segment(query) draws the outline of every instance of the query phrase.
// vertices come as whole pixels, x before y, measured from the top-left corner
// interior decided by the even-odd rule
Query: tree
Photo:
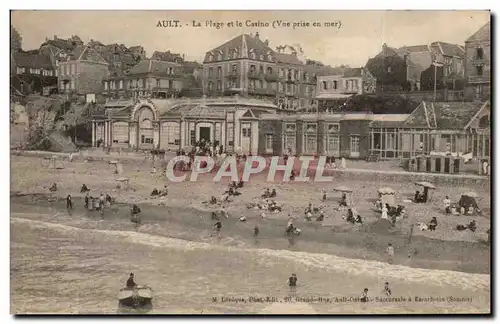
[[[11,25],[11,31],[10,35],[11,41],[11,50],[18,51],[22,49],[22,38],[18,31],[17,31],[13,25]]]

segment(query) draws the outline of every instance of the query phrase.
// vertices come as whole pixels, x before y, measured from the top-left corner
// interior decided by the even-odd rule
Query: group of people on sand
[[[92,197],[90,194],[90,188],[86,184],[82,184],[80,192],[85,194],[84,201],[84,208],[90,211],[100,211],[102,218],[104,215],[104,211],[106,207],[110,207],[114,200],[109,194],[104,195],[102,192],[99,197]],[[139,215],[141,212],[141,210],[137,204],[132,204],[130,208],[131,216],[131,222],[138,224],[142,223],[141,222]],[[66,206],[67,210],[71,213],[74,208],[73,200],[71,194],[66,195]]]
[[[482,213],[478,206],[471,203],[465,204],[464,202],[461,206],[458,204],[452,204],[450,199],[447,195],[443,201],[443,202],[446,214],[459,215],[474,215]]]

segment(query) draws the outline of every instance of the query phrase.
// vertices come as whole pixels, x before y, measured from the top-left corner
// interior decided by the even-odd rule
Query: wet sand
[[[203,211],[198,209],[160,206],[154,206],[150,204],[140,204],[142,212],[142,224],[136,231],[162,236],[187,240],[235,246],[242,246],[330,254],[348,258],[372,260],[387,262],[387,257],[385,253],[388,242],[395,247],[395,263],[417,268],[437,269],[490,274],[490,245],[479,242],[457,242],[437,240],[421,236],[413,236],[409,244],[407,235],[396,230],[390,234],[373,230],[370,223],[357,227],[355,232],[352,228],[345,229],[326,227],[317,221],[308,222],[299,218],[294,222],[303,232],[291,242],[284,234],[285,225],[281,219],[263,219],[251,210],[247,212],[247,222],[239,222],[239,214],[230,214],[230,218],[222,220],[221,238],[217,239],[212,226],[214,223],[209,210]],[[118,203],[106,210],[102,222],[99,211],[89,212],[83,208],[83,203],[81,199],[74,198],[74,208],[70,217],[65,207],[65,201],[61,199],[55,202],[48,202],[46,195],[36,196],[12,197],[11,202],[11,210],[15,213],[28,213],[24,216],[30,219],[72,224],[78,227],[135,231],[135,225],[130,222],[129,205]],[[253,236],[253,227],[259,225],[260,231],[257,240]],[[39,214],[57,215],[47,218],[40,217]],[[87,220],[98,220],[89,224]]]

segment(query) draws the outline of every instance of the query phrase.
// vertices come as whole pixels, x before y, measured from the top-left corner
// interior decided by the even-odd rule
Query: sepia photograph
[[[10,313],[14,315],[52,314],[93,315],[346,315],[492,315],[491,198],[492,194],[491,79],[491,14],[490,10],[404,11],[180,10],[11,10],[10,23]]]

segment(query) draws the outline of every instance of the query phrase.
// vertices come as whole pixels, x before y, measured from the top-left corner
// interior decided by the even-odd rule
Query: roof
[[[359,77],[363,75],[364,69],[362,68],[351,68],[344,70],[343,76],[346,77]]]
[[[371,120],[372,118],[372,123],[371,121],[370,127],[375,128],[396,128],[401,126],[406,120],[410,115],[411,114],[373,114]]]
[[[48,40],[41,45],[42,46],[46,45],[50,45],[63,50],[68,51],[72,51],[77,45],[77,44],[72,42],[69,40],[62,39],[58,38],[56,38],[52,40]]]
[[[413,45],[411,46],[404,46],[398,49],[397,50],[398,54],[400,52],[405,52],[405,51],[409,53],[430,51],[428,45]]]
[[[186,62],[182,62],[181,65],[183,72],[186,73],[190,74],[194,72],[194,70],[198,69],[202,69],[203,65],[195,61],[188,61]]]
[[[17,68],[18,67],[31,68],[52,70],[54,68],[50,59],[48,56],[40,54],[31,54],[19,52],[15,52],[13,55],[14,60]]]
[[[489,21],[484,25],[476,32],[468,38],[465,42],[470,42],[486,40],[490,40],[491,36],[490,21]]]
[[[437,41],[438,42],[434,42],[430,45],[433,50],[437,52],[442,54],[442,55],[451,57],[452,56],[457,57],[461,57],[461,58],[465,57],[465,49],[459,45]]]
[[[340,75],[344,72],[344,68],[340,67],[318,67],[317,77],[318,76],[325,76]]]
[[[284,53],[274,53],[275,58],[276,62],[281,63],[290,64],[301,65],[303,64],[298,58],[296,55]]]
[[[70,61],[82,60],[98,62],[107,64],[106,60],[96,51],[88,45],[78,45],[68,56]]]
[[[182,55],[177,53],[173,53],[169,51],[163,52],[156,51],[152,54],[151,59],[153,60],[171,62],[175,62],[178,60],[183,60]]]
[[[420,128],[455,129],[463,129],[483,106],[486,103],[468,102],[422,102],[410,115],[404,123],[405,126]]]
[[[271,54],[274,58],[276,53],[265,43],[257,37],[246,34],[242,34],[211,50],[206,53],[204,60],[204,62],[209,62],[210,54],[222,53],[225,57],[229,57],[230,50],[238,50],[238,58],[247,58],[252,50],[257,56]]]
[[[128,70],[127,73],[128,75],[143,74],[148,74],[167,75],[167,68],[179,67],[179,64],[172,62],[152,60],[151,58],[147,60],[143,60]]]
[[[382,51],[378,53],[375,57],[376,58],[391,56],[395,56],[398,55],[397,50],[384,44],[382,47]]]
[[[144,50],[143,46],[137,45],[139,46],[133,46],[129,47],[129,51]]]
[[[470,121],[476,114],[486,103],[468,102],[442,102],[438,103],[434,103],[434,108],[436,112],[437,118],[437,127],[440,129],[463,129]]]

